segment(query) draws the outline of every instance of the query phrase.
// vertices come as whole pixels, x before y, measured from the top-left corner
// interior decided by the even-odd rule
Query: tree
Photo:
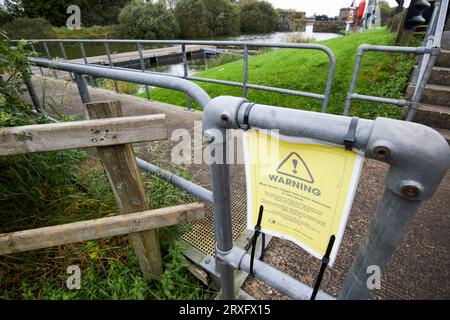
[[[1,5],[0,7],[0,26],[2,26],[7,23],[11,21],[13,18],[13,16],[9,14],[8,13]]]
[[[277,13],[271,4],[265,1],[250,1],[243,4],[241,11],[241,31],[244,33],[254,34],[257,33],[270,33],[276,31],[277,24],[278,20],[278,15]]]
[[[82,25],[86,26],[101,25],[110,25],[118,23],[118,16],[120,12],[131,0],[82,0],[82,3],[80,7],[81,11],[81,19]]]
[[[65,12],[70,5],[78,5],[81,10],[81,22],[84,26],[117,24],[117,18],[120,11],[131,0],[43,0],[39,1],[33,0],[5,0],[5,7],[7,12],[11,15],[15,17],[46,18],[53,26],[64,26],[69,15]]]
[[[52,25],[59,26],[65,25],[67,17],[66,10],[69,5],[81,5],[84,0],[47,0],[43,1],[29,0],[5,0],[5,7],[9,13],[16,17],[43,18],[49,21]]]
[[[208,26],[210,31],[212,35],[224,36],[229,35],[235,35],[239,34],[240,28],[240,15],[239,6],[229,0],[203,0],[203,1],[208,12]]]
[[[184,38],[198,38],[206,36],[209,32],[208,28],[207,19],[208,13],[204,4],[202,0],[179,0],[176,5],[175,10],[175,17],[180,28],[181,36]]]
[[[179,34],[179,27],[172,12],[168,10],[162,5],[157,3],[145,2],[142,0],[134,0],[124,7],[121,11],[118,18],[119,24],[119,28],[124,36],[131,38],[148,39],[173,39]]]

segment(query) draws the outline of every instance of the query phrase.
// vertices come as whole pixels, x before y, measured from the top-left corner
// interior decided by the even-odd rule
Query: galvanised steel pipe
[[[26,87],[32,101],[33,105],[36,110],[41,110],[42,108],[42,106],[35,90],[31,77],[24,79],[24,80]]]
[[[234,299],[234,268],[220,259],[219,257],[231,250],[233,246],[233,239],[231,209],[230,176],[229,165],[226,164],[227,154],[226,135],[225,130],[221,130],[221,136],[215,139],[209,140],[210,145],[214,145],[216,152],[221,152],[222,163],[215,162],[210,166],[211,170],[211,181],[213,197],[214,228],[216,248],[216,264],[217,270],[220,275],[220,283],[224,300],[230,300]]]
[[[292,95],[305,97],[317,99],[321,100],[325,100],[326,96],[322,94],[286,89],[275,87],[265,86],[261,85],[249,84],[245,84],[246,88],[256,89],[266,91]],[[185,79],[196,81],[199,81],[209,83],[222,84],[230,86],[240,87],[244,87],[244,83],[215,79],[203,78],[192,76],[190,76]]]
[[[421,77],[419,75],[420,81],[416,84],[416,88],[413,94],[412,100],[412,104],[409,109],[405,119],[407,121],[411,121],[413,120],[418,107],[420,103],[427,84],[431,75],[439,53],[439,48],[435,48],[431,54],[430,58]]]
[[[268,284],[281,293],[285,294],[294,299],[299,300],[309,300],[313,291],[313,289],[299,281],[288,275],[263,262],[258,259],[254,259],[253,272],[255,277]],[[237,246],[234,246],[231,251],[227,254],[221,256],[218,258],[237,269],[250,273],[250,263],[251,257],[249,253],[243,249]],[[334,300],[334,298],[330,295],[321,290],[320,289],[315,300]]]
[[[368,267],[375,265],[382,271],[391,258],[407,226],[423,201],[430,198],[436,190],[450,167],[450,149],[445,139],[436,131],[426,126],[415,123],[377,117],[376,121],[359,119],[357,126],[355,148],[365,151],[365,156],[391,164],[385,179],[386,189],[369,226],[363,243],[348,274],[338,298],[353,299],[366,299],[369,294],[367,282],[369,276]],[[223,96],[213,99],[206,107],[203,114],[203,128],[205,137],[217,139],[224,130],[242,128],[244,124],[244,114],[248,114],[248,126],[263,129],[278,129],[285,134],[317,139],[343,146],[352,119],[349,117],[252,104],[241,98]],[[218,191],[227,198],[230,192],[228,183],[221,185],[216,176],[212,176],[212,183],[220,187]],[[215,219],[223,221],[231,218],[231,212],[227,209],[215,214]],[[229,249],[218,252],[219,257],[223,257],[233,252]],[[219,225],[223,234],[229,226]]]
[[[208,202],[213,203],[213,196],[211,191],[204,188],[192,182],[182,178],[170,172],[160,168],[159,167],[137,157],[136,156],[136,161],[139,168],[144,171],[148,172],[176,186],[198,197],[203,200]]]
[[[376,102],[380,103],[389,104],[400,106],[409,106],[413,103],[412,102],[402,99],[385,98],[373,96],[364,95],[353,93],[351,95],[351,99],[354,100],[362,100],[372,102]]]
[[[55,61],[39,58],[29,57],[28,59],[32,64],[43,67],[50,68],[97,77],[120,80],[128,82],[144,84],[181,91],[185,93],[191,97],[199,104],[202,109],[210,100],[210,98],[206,92],[200,87],[194,83],[183,79],[152,74],[143,73],[139,71],[127,71],[110,68],[106,68],[80,64]]]

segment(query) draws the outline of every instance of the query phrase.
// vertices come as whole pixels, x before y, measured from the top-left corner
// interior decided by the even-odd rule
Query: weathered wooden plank
[[[156,115],[135,116],[110,119],[89,120],[50,124],[34,125],[5,128],[0,128],[0,156],[24,154],[27,153],[93,147],[104,146],[147,141],[167,139],[167,130],[164,114]]]
[[[97,147],[98,154],[108,175],[109,180],[113,190],[114,195],[122,213],[128,213],[132,212],[143,211],[147,209],[146,197],[144,187],[139,174],[131,144],[126,144],[122,145]],[[139,262],[142,272],[147,279],[157,279],[162,275],[163,269],[159,241],[154,229],[130,234],[129,238]],[[89,119],[107,118],[114,117],[122,117],[122,111],[120,101],[110,102],[90,103],[86,104],[87,114]]]
[[[14,232],[4,234],[0,234],[0,255],[45,248],[83,241],[91,240],[138,232],[188,222],[199,220],[204,217],[204,205],[197,203],[188,204],[158,209],[119,215],[102,218],[54,226]]]

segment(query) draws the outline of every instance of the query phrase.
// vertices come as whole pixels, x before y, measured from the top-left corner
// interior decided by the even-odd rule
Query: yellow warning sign
[[[272,235],[291,240],[317,258],[321,260],[325,253],[331,237],[336,237],[330,256],[330,267],[335,260],[344,231],[356,188],[364,157],[357,152],[345,150],[342,146],[335,146],[316,140],[284,136],[277,133],[265,130],[248,130],[244,137],[244,150],[247,184],[248,206],[248,228],[252,230],[257,223],[260,205],[264,207],[261,223],[261,231]]]

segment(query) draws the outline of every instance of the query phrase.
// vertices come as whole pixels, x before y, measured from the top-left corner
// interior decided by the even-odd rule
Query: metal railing
[[[91,101],[85,75],[133,82],[180,91],[186,94],[203,108],[203,133],[208,142],[221,150],[221,157],[215,159],[211,166],[211,191],[138,158],[137,163],[139,167],[213,204],[216,247],[216,264],[201,264],[207,271],[220,276],[223,299],[234,299],[234,269],[250,272],[250,254],[233,243],[231,217],[230,166],[227,162],[227,135],[223,132],[228,129],[240,129],[246,126],[265,129],[278,129],[291,135],[317,139],[344,146],[350,123],[350,117],[261,105],[250,103],[244,98],[222,96],[212,100],[202,88],[188,80],[127,70],[62,62],[39,58],[28,58],[35,66],[70,72],[74,74],[83,104]],[[450,166],[450,149],[444,138],[433,129],[416,123],[404,122],[383,118],[372,120],[360,119],[355,129],[356,141],[354,147],[364,152],[366,157],[385,162],[391,165],[386,177],[386,187],[360,249],[338,295],[338,299],[363,299],[368,297],[369,290],[366,285],[369,274],[365,271],[369,265],[378,265],[382,271],[389,261],[404,232],[423,201],[430,198],[438,187]],[[310,299],[313,288],[256,259],[253,268],[254,276],[294,299]],[[333,299],[329,294],[319,290],[316,299]],[[35,94],[32,84],[27,82],[31,95]],[[223,135],[215,139],[216,134]]]
[[[290,43],[283,44],[277,43],[265,43],[234,41],[220,41],[152,40],[96,39],[30,39],[30,46],[33,51],[36,51],[36,44],[42,44],[47,59],[51,60],[53,59],[48,46],[50,43],[58,45],[63,59],[67,61],[67,54],[65,50],[64,44],[78,44],[84,64],[89,65],[89,63],[84,44],[103,44],[105,54],[108,59],[108,66],[113,69],[125,69],[114,66],[109,44],[130,44],[135,45],[139,54],[139,63],[141,71],[144,73],[165,75],[190,80],[242,88],[242,95],[245,99],[248,94],[248,89],[253,89],[322,100],[322,112],[326,112],[329,104],[336,65],[336,60],[334,54],[328,47],[319,44],[301,43],[300,44]],[[249,47],[260,48],[284,48],[321,51],[327,55],[329,64],[325,89],[323,94],[281,88],[264,85],[252,84],[248,82],[249,62]],[[230,81],[192,76],[188,75],[188,61],[186,45],[198,45],[228,47],[242,47],[243,59],[243,78],[242,82]],[[145,69],[145,61],[143,45],[172,45],[181,46],[181,51],[183,67],[183,76],[166,73],[147,71]],[[150,89],[146,84],[146,93],[147,99],[151,100]],[[113,79],[117,93],[119,91],[116,79]],[[191,108],[189,97],[187,100],[187,109]]]
[[[426,35],[422,46],[418,47],[385,46],[365,45],[361,45],[358,49],[355,65],[353,71],[352,77],[347,94],[343,115],[348,115],[351,105],[352,100],[359,100],[401,106],[405,106],[409,108],[405,120],[410,121],[414,120],[415,113],[421,101],[425,89],[440,51],[442,33],[443,33],[448,6],[448,0],[436,0],[434,9]],[[383,52],[390,53],[410,53],[422,56],[418,67],[412,78],[412,83],[415,87],[411,100],[398,99],[364,95],[354,93],[362,60],[363,54],[369,51]]]
[[[383,270],[391,258],[404,232],[423,201],[430,198],[437,188],[450,166],[450,149],[445,139],[433,129],[416,123],[400,121],[380,117],[375,120],[359,120],[356,130],[355,148],[363,152],[366,157],[388,163],[390,167],[385,179],[385,189],[357,254],[338,295],[338,299],[366,299],[370,293],[367,282],[371,274],[367,272],[369,266],[375,265]],[[220,273],[221,285],[224,299],[234,299],[234,269],[250,272],[250,254],[234,244],[232,239],[230,173],[230,167],[226,162],[228,149],[226,130],[252,127],[271,130],[275,129],[293,136],[317,139],[344,147],[352,118],[343,116],[290,109],[250,103],[245,99],[235,97],[223,96],[212,99],[203,112],[203,131],[209,142],[221,156],[211,166],[211,182],[214,201],[214,210],[216,245],[216,265]],[[297,299],[310,299],[313,289],[256,259],[254,263],[253,272],[255,277],[267,283],[281,292]],[[332,297],[320,290],[317,299],[328,299]]]

